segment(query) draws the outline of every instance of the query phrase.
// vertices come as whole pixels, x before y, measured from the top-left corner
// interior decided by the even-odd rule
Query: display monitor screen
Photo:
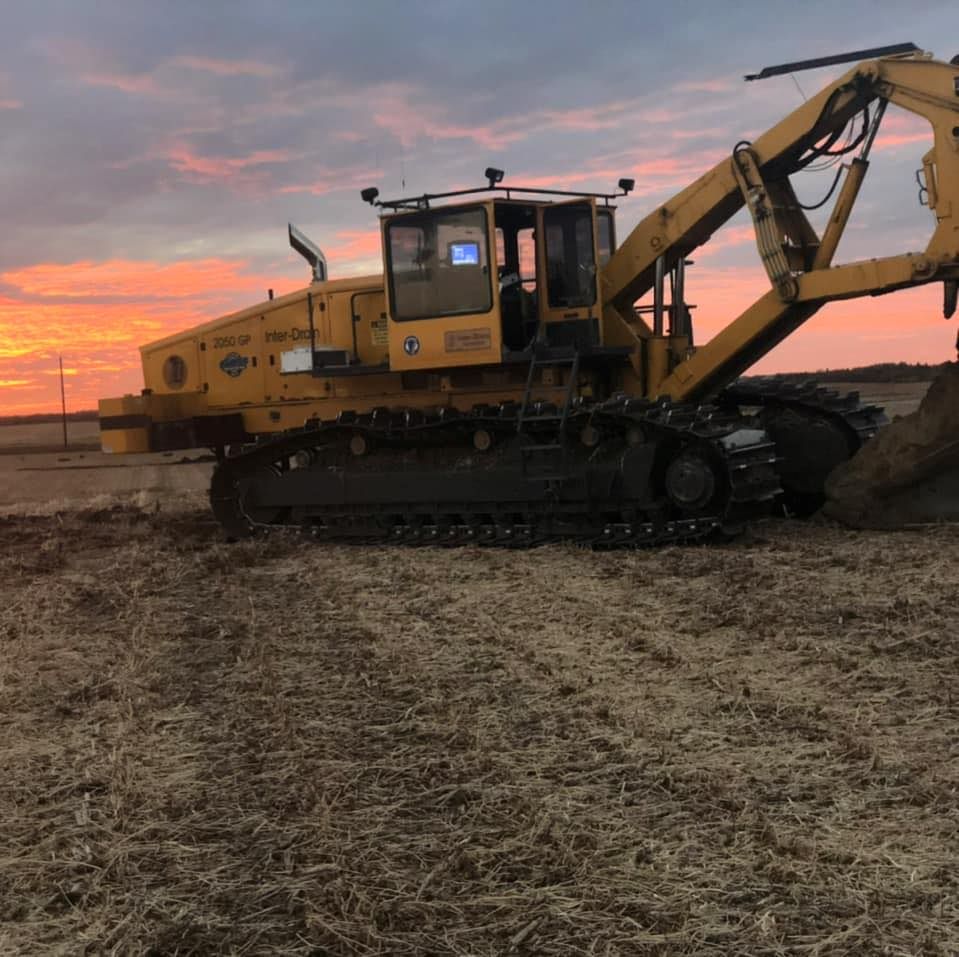
[[[479,265],[479,242],[453,242],[449,244],[449,259],[451,264],[455,266],[460,265]]]

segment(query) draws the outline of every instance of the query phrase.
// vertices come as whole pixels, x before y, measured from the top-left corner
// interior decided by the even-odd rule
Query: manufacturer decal
[[[489,327],[446,332],[444,338],[445,352],[452,352],[489,350],[492,346],[491,331]]]
[[[415,336],[406,336],[403,342],[403,351],[409,356],[416,356],[420,350],[420,340]]]
[[[219,366],[223,372],[232,378],[240,376],[246,369],[249,363],[249,357],[241,355],[235,352],[231,352],[220,361]]]

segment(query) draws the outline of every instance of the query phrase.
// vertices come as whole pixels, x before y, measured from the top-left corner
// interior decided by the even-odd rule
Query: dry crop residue
[[[220,543],[205,514],[114,509],[0,519],[0,646],[0,953],[428,954],[953,954],[959,951],[956,656],[959,649],[959,530],[950,527],[897,534],[851,533],[826,525],[768,524],[733,546],[606,554],[555,546],[530,552],[316,548],[282,537],[233,546]]]

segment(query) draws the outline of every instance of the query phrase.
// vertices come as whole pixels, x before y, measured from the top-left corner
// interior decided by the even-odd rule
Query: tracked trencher
[[[212,508],[233,538],[277,526],[295,526],[322,540],[528,544],[568,539],[597,544],[655,544],[693,540],[737,529],[776,500],[804,512],[818,505],[826,476],[884,424],[882,410],[821,389],[742,380],[742,374],[828,302],[941,282],[946,316],[955,311],[959,270],[959,68],[906,45],[856,53],[859,63],[753,142],[738,142],[728,157],[646,216],[621,242],[616,240],[615,207],[635,186],[625,177],[613,193],[587,193],[505,185],[503,171],[490,167],[483,187],[385,200],[371,186],[361,197],[380,211],[384,273],[358,278],[330,278],[322,250],[291,225],[290,243],[311,265],[311,285],[143,347],[144,392],[100,402],[102,446],[114,454],[211,446],[219,458],[211,489]],[[924,250],[836,266],[835,254],[870,162],[871,149],[889,105],[916,113],[931,125],[932,146],[920,161],[920,198],[933,215],[934,231]],[[743,207],[749,210],[770,287],[705,345],[696,345],[687,291],[690,256]],[[833,209],[821,234],[813,228],[791,180],[814,163],[836,167]],[[850,59],[846,55],[763,70],[756,78]]]

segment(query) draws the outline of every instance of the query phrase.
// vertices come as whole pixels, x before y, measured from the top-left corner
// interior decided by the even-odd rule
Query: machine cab
[[[477,195],[473,199],[441,206],[431,206],[432,196],[378,204],[396,211],[381,218],[389,321],[390,367],[399,371],[500,363],[530,356],[535,343],[585,351],[602,345],[600,271],[615,247],[612,195],[577,195],[500,187],[491,183],[487,189],[462,192]],[[565,197],[561,202],[548,202],[538,198],[543,192]]]

